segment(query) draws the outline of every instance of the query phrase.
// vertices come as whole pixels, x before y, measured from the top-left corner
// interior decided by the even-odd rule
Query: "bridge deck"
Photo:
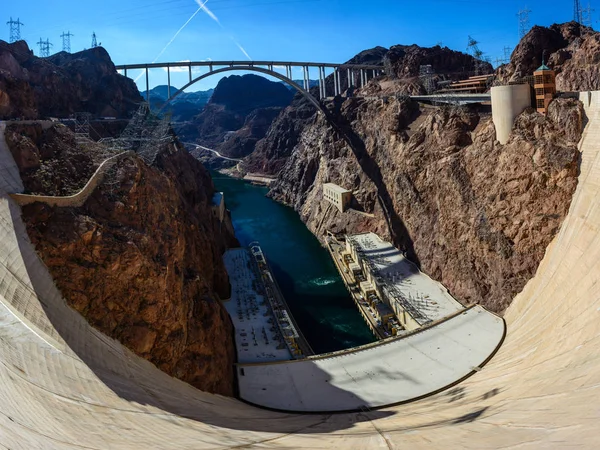
[[[159,68],[173,67],[178,68],[185,67],[240,66],[265,66],[282,67],[286,66],[301,67],[322,67],[333,68],[363,70],[383,70],[384,66],[380,65],[350,64],[340,63],[304,62],[281,61],[201,61],[179,62],[149,63],[129,64],[115,65],[117,70],[127,70]]]

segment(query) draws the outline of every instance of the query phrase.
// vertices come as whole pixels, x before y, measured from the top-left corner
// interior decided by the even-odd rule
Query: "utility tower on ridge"
[[[48,41],[50,40],[48,39],[47,38],[45,42],[40,38],[39,42],[37,44],[39,45],[40,49],[40,57],[46,57],[50,56],[50,48],[54,45]]]
[[[71,51],[71,47],[70,40],[71,36],[75,36],[69,31],[67,33],[63,32],[61,35],[63,46],[62,44],[63,51],[70,53]]]
[[[517,15],[519,22],[519,39],[522,39],[528,32],[530,28],[529,13],[531,13],[531,10],[525,8],[518,11]]]
[[[581,5],[579,0],[574,0],[573,4],[574,8],[574,16],[573,20],[578,23],[582,24],[582,12]]]
[[[591,7],[589,3],[587,7],[581,9],[581,24],[588,27],[592,27],[593,23],[592,17],[592,13],[596,10],[592,8]]]
[[[475,60],[474,65],[474,69],[475,75],[479,75],[482,69],[483,62],[483,53],[478,47],[478,42],[469,35],[468,40],[467,53],[472,56]]]
[[[97,41],[96,33],[94,32],[93,31],[92,37],[92,41],[91,48],[94,48],[98,46]]]
[[[24,24],[20,22],[19,17],[15,22],[10,16],[10,20],[6,23],[8,24],[10,28],[10,32],[9,43],[12,43],[17,41],[21,39],[20,34],[20,26],[24,25]]]

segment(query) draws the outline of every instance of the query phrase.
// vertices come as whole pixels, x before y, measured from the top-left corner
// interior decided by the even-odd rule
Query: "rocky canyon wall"
[[[233,395],[233,365],[235,356],[231,321],[220,300],[230,296],[228,278],[221,255],[228,247],[237,245],[229,217],[222,224],[213,212],[212,198],[214,187],[208,173],[200,163],[179,146],[168,144],[161,149],[154,164],[148,167],[138,156],[125,157],[109,174],[81,208],[53,208],[37,203],[23,208],[23,216],[33,243],[69,304],[99,330],[114,338],[167,373],[206,391],[227,395]],[[45,131],[33,126],[13,130],[8,141],[29,191],[62,195],[65,184],[77,184],[81,176],[94,171],[95,159],[88,156],[98,148],[92,147],[73,159],[74,138],[66,127],[57,125]],[[54,161],[40,166],[39,159]]]
[[[420,107],[408,98],[383,100],[347,99],[331,108],[330,116],[347,137],[343,139],[321,115],[305,128],[271,191],[272,197],[294,207],[314,234],[322,238],[326,230],[349,233],[374,231],[391,240],[421,266],[424,271],[447,286],[453,295],[465,303],[478,302],[501,313],[532,276],[568,210],[577,182],[579,155],[577,144],[581,135],[584,118],[582,104],[572,99],[560,99],[552,102],[547,118],[530,109],[518,117],[510,140],[504,147],[497,142],[490,114],[464,109]],[[322,185],[331,181],[355,192],[353,209],[341,214],[322,198]]]

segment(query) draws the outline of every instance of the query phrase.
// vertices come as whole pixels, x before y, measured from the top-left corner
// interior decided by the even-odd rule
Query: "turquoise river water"
[[[253,241],[259,241],[283,294],[302,332],[316,353],[321,353],[344,349],[372,342],[374,337],[362,318],[345,287],[328,252],[305,226],[295,211],[266,197],[267,188],[257,186],[214,172],[212,176],[217,190],[224,192],[226,205],[230,211],[237,238],[244,247]]]

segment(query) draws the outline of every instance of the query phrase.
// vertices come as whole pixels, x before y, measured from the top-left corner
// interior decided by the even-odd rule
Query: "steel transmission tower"
[[[468,40],[467,53],[475,59],[474,66],[475,75],[479,75],[482,68],[484,62],[483,59],[483,53],[478,47],[478,42],[470,36],[468,36]]]
[[[66,33],[64,32],[60,35],[63,41],[63,46],[62,44],[63,51],[70,53],[71,51],[71,47],[70,40],[71,36],[75,36],[69,31]]]
[[[588,6],[585,8],[581,9],[581,24],[588,27],[592,27],[592,13],[596,10],[592,8],[588,2]]]
[[[19,17],[15,22],[10,16],[10,20],[6,23],[8,24],[10,28],[10,32],[9,43],[12,43],[17,41],[21,39],[20,34],[20,26],[24,25],[24,24],[20,22]]]
[[[529,15],[532,11],[526,8],[521,10],[517,14],[519,21],[519,39],[522,39],[528,32],[530,28]]]
[[[97,41],[96,33],[94,32],[93,31],[92,38],[92,42],[91,47],[94,48],[98,46]]]
[[[581,24],[582,22],[582,12],[581,5],[579,0],[574,0],[574,4],[573,2],[574,8],[574,21]]]
[[[40,57],[48,57],[50,54],[50,47],[54,45],[50,43],[48,38],[45,42],[40,38],[39,42],[37,43],[40,47]]]

